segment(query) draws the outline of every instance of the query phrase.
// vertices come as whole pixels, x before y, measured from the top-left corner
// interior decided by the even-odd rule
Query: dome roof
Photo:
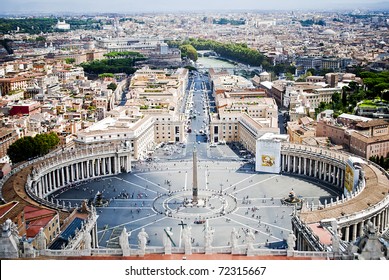
[[[322,34],[323,35],[332,35],[330,36],[336,35],[336,32],[333,30],[331,29],[327,29],[323,31]]]

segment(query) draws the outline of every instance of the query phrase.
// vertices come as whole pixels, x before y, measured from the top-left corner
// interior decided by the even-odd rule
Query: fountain
[[[289,192],[288,197],[284,198],[281,199],[282,203],[288,205],[296,205],[301,207],[302,201],[302,199],[297,196],[293,190]]]

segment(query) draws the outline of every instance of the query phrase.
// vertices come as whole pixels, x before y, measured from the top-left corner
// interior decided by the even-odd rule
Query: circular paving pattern
[[[156,212],[167,215],[169,217],[177,219],[188,219],[193,223],[197,222],[199,223],[206,220],[220,217],[231,213],[238,208],[237,198],[225,192],[213,190],[199,189],[199,194],[198,201],[196,204],[192,202],[192,192],[187,190],[187,191],[180,190],[161,195],[154,200],[153,204],[153,208]]]

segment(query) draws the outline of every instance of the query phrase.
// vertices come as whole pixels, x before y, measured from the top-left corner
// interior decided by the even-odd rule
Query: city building
[[[58,21],[54,28],[62,30],[70,30],[70,24],[66,23],[66,22],[64,19],[63,21],[59,20]]]
[[[11,145],[19,138],[17,133],[15,129],[3,128],[5,127],[1,128],[0,129],[0,159],[4,159],[7,155],[7,151],[10,145]]]
[[[100,144],[119,144],[128,145],[131,149],[131,157],[137,160],[148,157],[148,151],[152,150],[155,144],[154,128],[155,120],[152,116],[148,115],[141,118],[123,112],[117,117],[107,117],[100,121],[77,133],[74,141],[77,146],[86,146]]]
[[[355,130],[351,132],[350,139],[350,152],[364,158],[369,159],[373,156],[380,157],[388,158],[389,150],[389,122],[385,120],[372,120],[367,122],[361,122],[356,125]]]

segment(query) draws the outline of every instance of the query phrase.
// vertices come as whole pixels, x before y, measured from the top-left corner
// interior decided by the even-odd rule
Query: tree
[[[107,89],[112,89],[110,90],[115,91],[117,87],[117,84],[113,82],[111,82],[107,87]]]
[[[314,68],[313,68],[306,69],[308,70],[306,71],[311,73],[311,75],[315,75],[316,74],[316,70]]]
[[[102,79],[107,78],[114,78],[114,74],[112,73],[101,73],[103,74],[99,74],[98,77]]]
[[[180,46],[181,54],[182,57],[186,57],[192,60],[193,61],[197,61],[198,57],[197,51],[196,50],[192,45],[188,44]]]
[[[28,136],[19,139],[9,146],[7,153],[10,159],[13,163],[17,163],[33,157],[34,155],[35,157],[35,144],[33,140],[33,137]]]
[[[339,103],[341,100],[341,96],[339,92],[335,92],[332,96],[331,98],[333,103]]]
[[[287,80],[294,81],[294,77],[292,73],[288,72],[285,74]]]
[[[75,62],[75,58],[65,58],[65,63],[67,64],[71,64]]]
[[[8,148],[7,153],[13,163],[21,162],[37,156],[41,156],[46,154],[53,148],[58,145],[60,140],[56,133],[52,132],[47,134],[39,134],[34,137],[29,136],[21,138],[16,141]]]

